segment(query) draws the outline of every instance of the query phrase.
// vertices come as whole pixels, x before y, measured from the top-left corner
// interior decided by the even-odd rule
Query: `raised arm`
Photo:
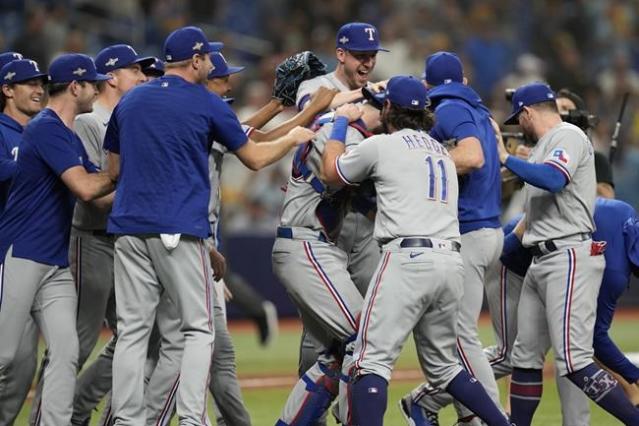
[[[296,127],[289,131],[286,135],[272,141],[257,143],[251,139],[240,148],[234,152],[243,164],[252,170],[256,171],[277,161],[287,154],[293,147],[306,142],[313,138],[314,134],[311,130],[301,127]]]

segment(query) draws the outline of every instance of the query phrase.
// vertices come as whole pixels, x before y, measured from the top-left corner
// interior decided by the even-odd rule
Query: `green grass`
[[[232,332],[237,354],[238,373],[242,378],[258,375],[291,375],[296,375],[299,339],[299,330],[289,329],[283,331],[271,347],[265,349],[258,346],[256,337],[252,331],[241,329]],[[247,406],[251,414],[254,426],[272,426],[276,420],[289,392],[290,388],[271,388],[267,389],[244,389],[243,394]],[[561,425],[561,417],[556,385],[552,379],[544,382],[544,392],[541,404],[535,416],[534,425],[546,426]],[[630,352],[639,352],[639,343],[637,339],[636,322],[629,318],[615,320],[612,332],[613,338],[623,350]],[[415,386],[419,382],[396,381],[391,383],[389,393],[389,405],[386,413],[385,424],[392,426],[405,424],[396,404],[397,400]],[[397,368],[414,369],[419,368],[415,353],[413,341],[409,339],[397,364]],[[618,425],[617,421],[596,406],[592,405],[591,424],[599,426]],[[455,421],[454,409],[448,407],[440,413],[440,421],[442,425],[453,425]],[[493,340],[490,328],[486,325],[481,327],[480,337],[485,344],[491,344]],[[30,406],[29,400],[21,413],[16,425],[26,425]],[[100,413],[96,412],[93,417],[92,425],[97,424]],[[502,385],[502,399],[506,388]],[[330,418],[328,425],[336,425]]]

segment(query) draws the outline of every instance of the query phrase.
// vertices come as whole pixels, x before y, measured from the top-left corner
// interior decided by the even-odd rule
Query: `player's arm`
[[[8,149],[4,146],[0,138],[0,182],[5,181],[12,179],[15,174],[16,170],[17,164],[14,157]]]
[[[255,129],[251,134],[251,139],[257,142],[261,142],[267,140],[271,140],[283,136],[297,126],[308,126],[316,116],[327,109],[333,98],[338,94],[336,90],[320,87],[312,96],[310,101],[305,108],[293,117],[268,132],[263,132]]]
[[[301,127],[295,127],[285,135],[275,140],[258,143],[250,139],[238,149],[234,151],[235,154],[245,166],[252,170],[256,171],[277,161],[289,152],[293,147],[306,142],[312,139],[314,134],[311,130]]]
[[[345,142],[349,123],[356,120],[362,116],[362,111],[353,104],[346,104],[337,108],[332,129],[331,134],[325,145],[322,155],[322,163],[320,179],[327,184],[334,186],[342,186],[349,183],[339,171],[338,159],[345,151]]]
[[[479,138],[480,134],[473,118],[469,111],[458,105],[451,104],[440,107],[437,111],[437,118],[434,131],[435,136],[441,135],[444,139],[456,141],[456,145],[449,150],[452,159],[455,164],[458,175],[464,175],[482,167],[485,162],[482,146]]]
[[[83,201],[87,202],[103,196],[112,192],[115,188],[114,183],[107,172],[90,173],[82,166],[74,166],[64,171],[60,176],[65,185],[73,192],[76,197]]]
[[[262,127],[277,115],[285,109],[280,99],[271,98],[268,103],[263,106],[251,116],[242,122],[242,124],[258,129]]]
[[[452,149],[449,149],[449,153],[452,159],[455,164],[458,175],[466,174],[482,167],[485,161],[480,141],[475,137],[467,137],[457,142],[456,146]]]

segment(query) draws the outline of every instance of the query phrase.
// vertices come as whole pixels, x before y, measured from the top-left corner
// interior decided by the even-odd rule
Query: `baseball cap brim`
[[[229,75],[233,74],[238,73],[244,70],[246,68],[243,66],[229,66],[227,74]]]
[[[377,48],[372,48],[374,49],[368,48],[343,48],[346,50],[360,52],[373,51],[377,51],[390,52],[390,50],[383,48],[378,46]]]
[[[518,123],[518,117],[521,112],[522,112],[523,108],[523,106],[519,108],[514,112],[504,121],[504,125],[517,125]]]
[[[365,100],[371,105],[376,108],[380,110],[382,109],[384,102],[386,98],[386,94],[385,91],[380,92],[376,93],[368,87],[364,86],[361,90]]]
[[[222,42],[209,42],[210,53],[211,52],[217,52],[221,51],[224,46],[224,43]]]
[[[235,101],[235,98],[231,97],[225,97],[221,99],[226,103],[230,105],[231,104]]]
[[[95,77],[96,78],[94,78],[90,80],[85,80],[88,81],[103,81],[110,80],[112,77],[108,75],[97,73]]]
[[[12,83],[23,83],[27,81],[36,80],[43,80],[46,84],[49,80],[49,78],[48,74],[44,73],[35,73],[37,74],[30,75],[25,78],[17,79],[19,80],[12,81]],[[5,84],[7,83],[2,83]]]
[[[143,58],[139,58],[132,63],[135,64],[139,64],[142,69],[144,69],[155,63],[155,58],[153,57],[141,57]]]

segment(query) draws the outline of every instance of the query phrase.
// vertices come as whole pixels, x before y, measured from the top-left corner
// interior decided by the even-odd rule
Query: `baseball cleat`
[[[438,415],[436,412],[427,411],[412,401],[411,395],[409,394],[401,399],[398,403],[401,412],[406,421],[409,426],[439,426]]]

